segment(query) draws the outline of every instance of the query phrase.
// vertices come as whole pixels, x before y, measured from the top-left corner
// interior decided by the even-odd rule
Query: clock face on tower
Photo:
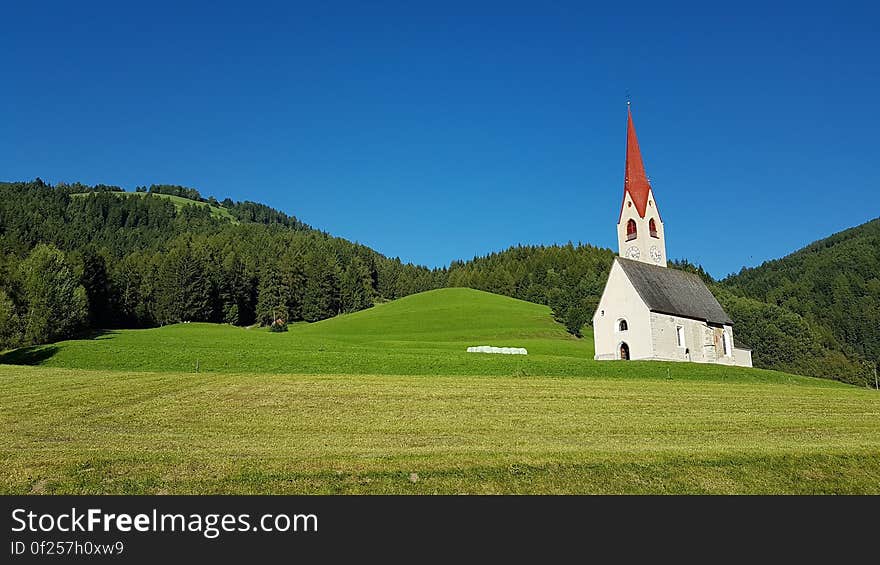
[[[652,246],[650,249],[650,256],[653,261],[659,263],[661,259],[662,258],[661,253],[657,246]]]
[[[626,251],[625,255],[629,258],[634,259],[639,259],[640,255],[640,249],[636,246],[630,246]]]

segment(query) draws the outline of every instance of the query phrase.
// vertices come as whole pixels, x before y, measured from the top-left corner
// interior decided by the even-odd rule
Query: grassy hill
[[[614,252],[589,245],[518,246],[469,261],[453,261],[447,269],[427,269],[387,258],[371,249],[314,230],[296,218],[257,203],[223,200],[223,207],[210,207],[196,190],[174,185],[150,185],[160,199],[143,197],[144,193],[120,193],[117,186],[47,185],[38,179],[30,183],[0,183],[0,274],[0,348],[45,343],[69,337],[80,327],[152,327],[184,321],[225,322],[243,327],[268,318],[275,307],[287,311],[290,320],[317,320],[369,307],[375,301],[386,301],[433,288],[469,287],[547,305],[572,334],[582,332],[598,302]],[[817,242],[794,254],[714,284],[712,289],[734,321],[738,340],[752,348],[755,366],[792,373],[831,378],[859,385],[874,383],[871,362],[880,356],[880,224],[878,220]],[[43,298],[26,295],[21,264],[43,243],[61,249],[73,275],[86,292],[88,310],[41,307],[47,298],[60,294],[57,288],[40,288]],[[369,357],[344,356],[329,364],[301,352],[299,370],[367,370]],[[271,362],[262,360],[248,363],[206,358],[207,370],[265,370]],[[197,360],[184,351],[174,368],[186,371]],[[187,204],[202,206],[197,213],[175,213]],[[277,372],[285,372],[291,364],[280,354]],[[29,310],[56,318],[51,322],[28,314]],[[125,336],[112,334],[114,345],[126,344]],[[201,333],[182,337],[199,344]],[[153,371],[148,362],[133,367]],[[232,333],[217,338],[237,341]],[[682,261],[677,267],[698,269]],[[80,193],[101,194],[90,199]]]
[[[226,219],[233,223],[239,223],[226,208],[215,206],[207,202],[203,202],[169,194],[140,192],[112,192],[110,193],[124,197],[145,197],[149,194],[151,196],[166,199],[174,204],[175,208],[179,210],[185,206],[192,205],[201,207],[205,207],[210,210],[212,216],[219,219]],[[87,192],[85,193],[76,193],[70,195],[73,197],[85,197],[97,193],[93,192]]]
[[[83,369],[146,371],[330,374],[473,375],[615,376],[621,378],[670,378],[749,381],[782,380],[810,380],[773,371],[731,369],[712,365],[664,364],[637,361],[627,365],[593,362],[593,339],[589,330],[583,339],[574,338],[552,319],[548,307],[477,290],[454,288],[423,292],[357,312],[310,324],[293,324],[287,333],[272,333],[264,328],[242,328],[226,325],[190,323],[143,330],[118,330],[99,333],[89,338],[20,349],[0,357],[0,362]],[[468,345],[526,347],[528,356],[466,353]]]
[[[571,338],[551,317],[547,307],[474,290],[444,289],[415,295],[319,323],[294,325],[287,334],[209,324],[181,324],[157,329],[120,331],[6,354],[0,361],[35,365],[0,365],[0,426],[8,432],[0,437],[0,493],[581,493],[880,493],[880,394],[831,381],[762,370],[691,364],[592,361],[592,340]],[[465,353],[468,345],[527,346],[528,357]]]

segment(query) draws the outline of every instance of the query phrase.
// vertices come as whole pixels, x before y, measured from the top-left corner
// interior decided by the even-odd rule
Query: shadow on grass
[[[5,353],[0,355],[0,364],[21,365],[41,365],[56,354],[59,350],[59,347],[54,345],[36,345],[34,346],[22,347]],[[78,335],[73,339],[80,340],[91,340],[110,339],[116,332],[109,330],[93,330]]]
[[[87,332],[80,334],[72,339],[79,340],[93,340],[110,339],[119,332],[112,330],[100,329],[98,330],[91,330]]]
[[[51,345],[24,347],[6,353],[0,356],[0,364],[21,365],[41,365],[58,352],[59,347]]]

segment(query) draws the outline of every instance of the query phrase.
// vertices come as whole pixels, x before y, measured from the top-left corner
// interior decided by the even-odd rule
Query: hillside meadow
[[[271,333],[265,328],[243,328],[222,324],[188,323],[143,330],[114,330],[98,332],[88,338],[20,349],[0,356],[0,363],[99,370],[248,373],[442,375],[551,376],[635,378],[666,378],[731,381],[793,381],[828,383],[767,370],[740,370],[719,366],[640,362],[622,363],[595,363],[591,331],[578,340],[553,320],[548,307],[477,290],[456,288],[436,290],[412,295],[359,312],[339,316],[319,322],[293,324],[287,333]],[[466,353],[467,347],[475,345],[526,347],[528,356]]]
[[[547,307],[473,290],[447,289],[415,295],[319,323],[294,325],[285,333],[207,324],[182,324],[154,329],[105,332],[83,339],[9,352],[0,357],[0,466],[0,493],[860,493],[880,493],[880,394],[832,381],[770,371],[691,364],[592,361],[592,338],[575,339],[551,318]],[[468,345],[526,346],[528,357],[465,353]]]
[[[228,210],[220,206],[215,206],[206,202],[202,202],[170,194],[164,194],[156,192],[149,193],[145,192],[111,192],[114,196],[122,198],[128,197],[139,198],[149,197],[166,199],[172,203],[178,211],[185,206],[192,206],[203,207],[209,211],[212,217],[227,220],[233,223],[238,223]],[[88,197],[97,193],[92,192],[86,192],[82,193],[73,193],[70,197]]]

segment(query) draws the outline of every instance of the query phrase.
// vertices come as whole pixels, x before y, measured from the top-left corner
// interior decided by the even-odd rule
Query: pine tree
[[[303,300],[303,319],[310,322],[318,321],[337,315],[340,311],[341,305],[340,303],[338,265],[335,259],[325,255],[315,253],[306,258],[306,264],[307,280]]]
[[[256,311],[257,319],[261,325],[269,325],[279,318],[285,322],[289,321],[289,313],[287,309],[287,299],[289,291],[283,276],[276,264],[266,265],[260,276]]]
[[[172,249],[163,257],[158,282],[159,291],[156,308],[158,321],[164,324],[191,321],[209,321],[212,313],[212,291],[209,279],[206,275],[204,260],[195,254],[190,241],[186,240],[183,244]]]
[[[284,302],[288,316],[285,321],[303,319],[303,305],[305,290],[307,283],[302,254],[295,251],[289,250],[281,256],[278,266],[279,275],[286,290]]]
[[[98,328],[111,326],[112,316],[110,297],[110,284],[105,259],[90,246],[83,250],[80,258],[82,265],[82,274],[80,278],[81,283],[85,290],[89,306],[88,321],[90,326]]]
[[[222,320],[226,323],[237,325],[246,325],[253,323],[255,316],[252,290],[254,285],[244,263],[235,252],[231,252],[224,260],[219,275],[219,292],[220,308],[222,312]]]
[[[355,256],[343,272],[340,284],[340,294],[341,308],[343,312],[352,312],[371,307],[374,299],[373,282],[373,277],[368,267],[359,257]]]

